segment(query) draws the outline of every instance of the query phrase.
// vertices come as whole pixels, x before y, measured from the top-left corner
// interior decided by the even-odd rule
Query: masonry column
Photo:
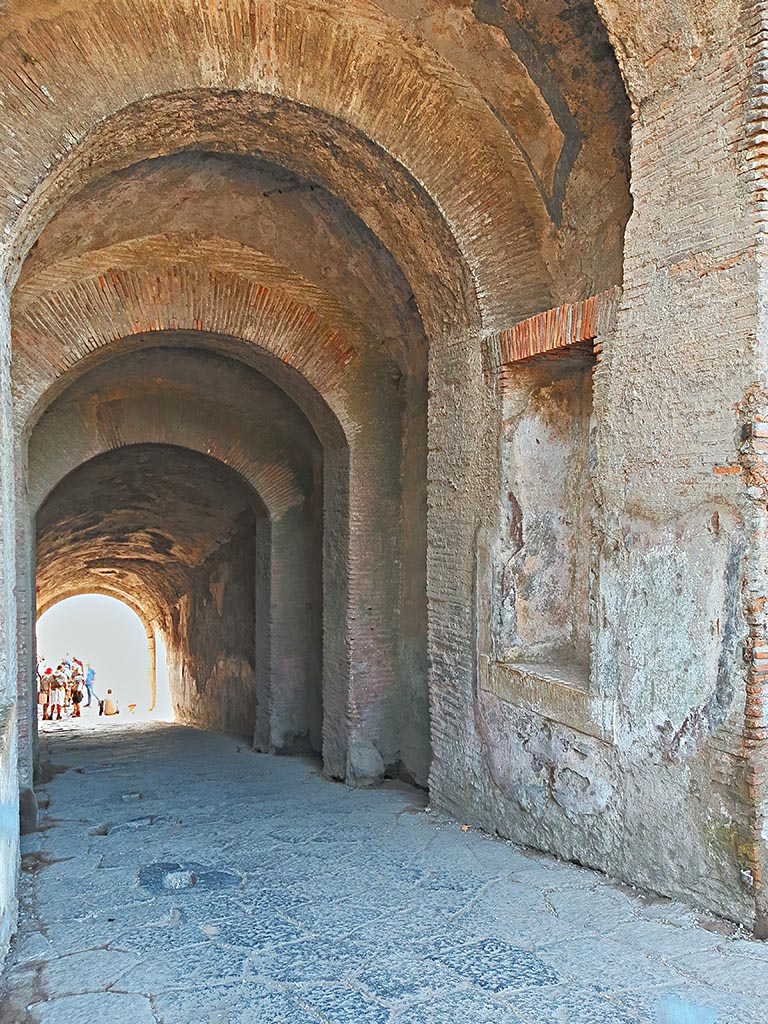
[[[15,696],[16,680],[16,617],[14,597],[15,571],[12,417],[10,383],[10,323],[9,302],[6,294],[0,294],[0,819],[5,823],[0,836],[0,961],[4,955],[17,920],[16,885],[19,857],[19,835],[16,706]]]
[[[744,586],[744,608],[749,633],[745,645],[745,660],[747,668],[747,693],[745,705],[744,747],[748,763],[746,780],[752,806],[751,833],[748,851],[744,854],[743,882],[755,892],[755,935],[763,939],[768,938],[768,183],[765,176],[768,163],[768,0],[757,0],[753,6],[748,43],[753,74],[747,109],[745,178],[751,190],[755,224],[758,290],[754,380],[746,390],[741,409],[742,428],[741,465],[747,497],[747,521],[749,540]]]
[[[428,477],[428,542],[427,565],[429,680],[433,757],[430,773],[430,790],[434,805],[492,829],[494,822],[485,757],[487,752],[476,720],[477,656],[476,592],[477,554],[484,532],[491,532],[498,503],[498,417],[495,406],[495,384],[483,370],[481,331],[466,328],[444,339],[433,339],[429,359]]]
[[[655,58],[637,52],[639,10],[629,25],[626,6],[600,0],[618,37],[632,39],[632,48],[616,46],[635,109],[632,140],[632,193],[635,207],[626,232],[623,294],[615,326],[603,339],[603,358],[595,374],[596,455],[595,572],[598,583],[592,641],[593,669],[602,692],[615,695],[612,806],[621,807],[621,826],[611,843],[606,869],[630,881],[695,902],[748,925],[755,920],[755,792],[745,712],[750,696],[744,645],[749,632],[749,602],[742,589],[751,572],[748,497],[740,462],[745,401],[753,388],[764,387],[765,373],[755,362],[758,297],[755,255],[755,218],[744,141],[751,68],[760,62],[750,51],[742,17],[747,5],[723,1],[699,9],[679,7],[670,25],[657,28],[701,45],[669,50],[650,32]]]

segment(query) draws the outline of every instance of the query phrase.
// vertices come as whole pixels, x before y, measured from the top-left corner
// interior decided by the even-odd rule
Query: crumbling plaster
[[[710,53],[698,56],[681,81],[643,99],[633,133],[633,215],[627,231],[622,299],[615,328],[601,342],[603,356],[595,372],[595,460],[588,480],[595,489],[590,621],[592,667],[584,704],[604,711],[606,693],[612,702],[609,743],[587,738],[606,724],[589,715],[577,732],[561,728],[547,689],[563,692],[552,675],[532,690],[521,682],[510,703],[484,693],[475,702],[483,767],[465,759],[462,774],[486,795],[475,804],[485,824],[520,839],[537,832],[536,843],[594,865],[622,864],[620,873],[653,886],[662,874],[678,890],[740,920],[762,914],[755,892],[761,849],[751,807],[759,792],[751,762],[758,738],[745,745],[744,716],[747,668],[741,650],[747,635],[742,588],[747,571],[744,491],[738,465],[741,396],[753,370],[756,321],[755,238],[743,140],[745,107],[752,90],[744,38],[733,34],[741,13],[734,5],[722,9]]]

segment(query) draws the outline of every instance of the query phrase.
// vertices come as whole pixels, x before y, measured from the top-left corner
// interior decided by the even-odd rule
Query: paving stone
[[[765,1000],[749,996],[736,998],[712,987],[688,982],[674,987],[647,988],[615,992],[610,995],[610,1001],[618,1008],[635,1015],[638,1020],[655,1024],[762,1024],[767,1018]]]
[[[300,1005],[317,1014],[319,1018],[328,1024],[348,1024],[353,1021],[357,1024],[387,1024],[391,1015],[388,1009],[359,992],[345,987],[333,985],[303,988],[299,994]]]
[[[235,919],[224,918],[199,926],[216,944],[240,947],[249,951],[267,949],[308,938],[307,934],[295,924],[274,916],[256,917],[243,915]]]
[[[667,922],[682,927],[698,927],[702,924],[700,920],[701,915],[695,910],[682,904],[667,898],[656,896],[646,896],[637,894],[631,899],[637,916],[650,920]]]
[[[3,980],[15,1024],[34,1006],[34,1024],[284,1024],[713,1024],[762,1024],[766,1000],[756,998],[768,973],[768,946],[708,930],[676,905],[647,903],[594,873],[532,855],[431,814],[410,812],[414,799],[405,788],[356,792],[326,781],[301,759],[244,756],[234,740],[175,727],[109,734],[62,733],[53,740],[52,761],[86,768],[88,805],[83,809],[83,774],[67,770],[49,783],[53,812],[38,853],[48,860],[22,878],[20,930]],[[175,890],[162,882],[175,872],[193,872],[196,884]],[[141,790],[144,800],[122,806],[121,793]],[[110,835],[87,835],[100,822],[110,825]]]
[[[137,957],[133,953],[106,949],[84,951],[46,960],[42,965],[41,980],[45,990],[60,996],[77,994],[84,991],[96,992],[113,987],[137,962]]]
[[[730,955],[741,956],[753,959],[759,959],[768,963],[768,941],[760,941],[752,939],[731,939],[725,947]]]
[[[358,901],[345,896],[342,900],[335,903],[330,902],[321,904],[306,904],[295,907],[286,912],[291,919],[300,924],[303,929],[310,932],[346,935],[351,933],[363,926],[376,922],[387,910],[386,905]]]
[[[121,977],[119,987],[121,991],[149,995],[154,995],[161,992],[187,988],[192,984],[201,986],[242,980],[246,955],[243,951],[234,950],[217,947],[210,943],[204,943],[199,945],[179,948],[169,955],[159,956],[148,955]]]
[[[690,925],[682,927],[664,922],[658,922],[639,919],[632,919],[612,928],[607,921],[604,933],[610,940],[666,958],[689,956],[692,952],[712,949],[723,944],[723,936]]]
[[[685,979],[681,969],[641,950],[632,950],[628,947],[614,942],[610,938],[585,935],[581,941],[575,942],[571,940],[538,947],[537,952],[544,961],[558,971],[562,978],[582,985],[586,982],[599,991],[606,994],[626,988],[649,988],[682,983]]]
[[[323,939],[314,938],[272,949],[260,951],[252,955],[249,962],[251,975],[255,978],[290,984],[314,983],[324,981],[336,983],[349,981],[376,953],[375,946],[365,945],[348,938],[330,942]]]
[[[526,1024],[636,1024],[638,1017],[607,999],[592,992],[573,985],[568,985],[515,992],[507,997],[510,1006]]]
[[[88,994],[67,996],[31,1006],[29,1012],[35,1024],[106,1024],[157,1024],[157,1020],[151,1010],[149,999],[139,996],[110,993],[92,993]]]
[[[486,998],[478,997],[474,992],[445,995],[431,1001],[421,1002],[397,1011],[392,1018],[392,1024],[465,1024],[528,1024],[507,1004],[494,1002]]]
[[[489,891],[477,900],[461,917],[460,924],[464,928],[485,933],[514,945],[533,949],[540,945],[562,942],[566,940],[576,941],[588,935],[594,935],[600,921],[599,915],[584,917],[580,924],[559,918],[548,906],[542,893],[537,889],[519,882]]]
[[[122,932],[127,930],[132,934],[138,934],[142,928],[141,920],[145,922],[151,917],[143,906],[138,914],[134,908],[122,915],[91,913],[83,920],[62,920],[46,921],[46,934],[48,941],[48,956],[62,956],[96,948],[103,948],[116,943]]]
[[[481,942],[459,947],[436,954],[435,958],[480,987],[495,992],[516,988],[524,988],[555,984],[560,980],[556,972],[545,964],[543,960],[529,951],[497,940],[486,940]]]
[[[740,993],[761,997],[768,1001],[768,966],[765,961],[757,958],[731,955],[726,944],[715,950],[680,955],[677,965],[687,975],[698,981],[725,992]]]
[[[428,960],[417,956],[397,958],[386,950],[375,957],[355,975],[355,984],[361,987],[381,1001],[391,1003],[423,999],[446,990],[457,990],[467,986],[467,982],[457,972],[434,960]]]
[[[635,918],[633,904],[626,897],[604,886],[590,886],[583,888],[571,888],[550,890],[544,889],[541,895],[542,900],[554,917],[561,921],[582,926],[586,917],[598,915],[602,930],[633,922]]]
[[[234,983],[226,985],[209,986],[205,988],[194,986],[187,989],[164,993],[152,999],[152,1007],[158,1021],[164,1024],[316,1024],[316,1018],[310,1017],[295,1000],[284,994],[261,985],[245,985]]]
[[[171,956],[176,951],[193,947],[203,948],[211,942],[211,937],[202,930],[199,923],[186,921],[176,925],[172,924],[164,925],[158,922],[153,922],[140,929],[133,928],[119,929],[114,933],[110,943],[110,948],[128,951],[147,956]]]
[[[381,916],[355,931],[354,935],[357,940],[381,951],[392,950],[395,957],[422,958],[444,949],[449,949],[488,938],[488,929],[478,925],[474,927],[463,919],[454,923],[447,919],[435,919],[419,914],[418,898],[414,898],[391,913]]]

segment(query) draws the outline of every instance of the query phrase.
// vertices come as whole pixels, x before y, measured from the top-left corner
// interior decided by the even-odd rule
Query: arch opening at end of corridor
[[[38,692],[47,697],[50,683],[45,676],[52,676],[61,665],[69,679],[69,691],[64,717],[91,720],[104,715],[104,703],[109,697],[122,722],[173,721],[163,634],[132,601],[105,592],[76,593],[37,609],[36,637]],[[38,697],[38,722],[49,718]],[[80,685],[73,685],[79,676]]]

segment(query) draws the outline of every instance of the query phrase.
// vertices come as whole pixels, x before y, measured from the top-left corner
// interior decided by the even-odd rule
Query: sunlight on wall
[[[110,687],[118,701],[122,719],[126,718],[168,720],[172,718],[163,646],[158,644],[158,683],[157,704],[153,713],[149,711],[151,701],[149,648],[145,627],[136,614],[126,605],[114,598],[100,595],[84,595],[66,599],[46,611],[37,622],[37,651],[53,669],[67,655],[80,659],[84,665],[91,664],[95,671],[94,691],[101,699]],[[130,704],[136,704],[132,713]]]
[[[174,721],[174,716],[172,706],[168,673],[166,651],[162,633],[155,631],[156,657],[156,705],[151,717],[158,720],[167,721]]]

